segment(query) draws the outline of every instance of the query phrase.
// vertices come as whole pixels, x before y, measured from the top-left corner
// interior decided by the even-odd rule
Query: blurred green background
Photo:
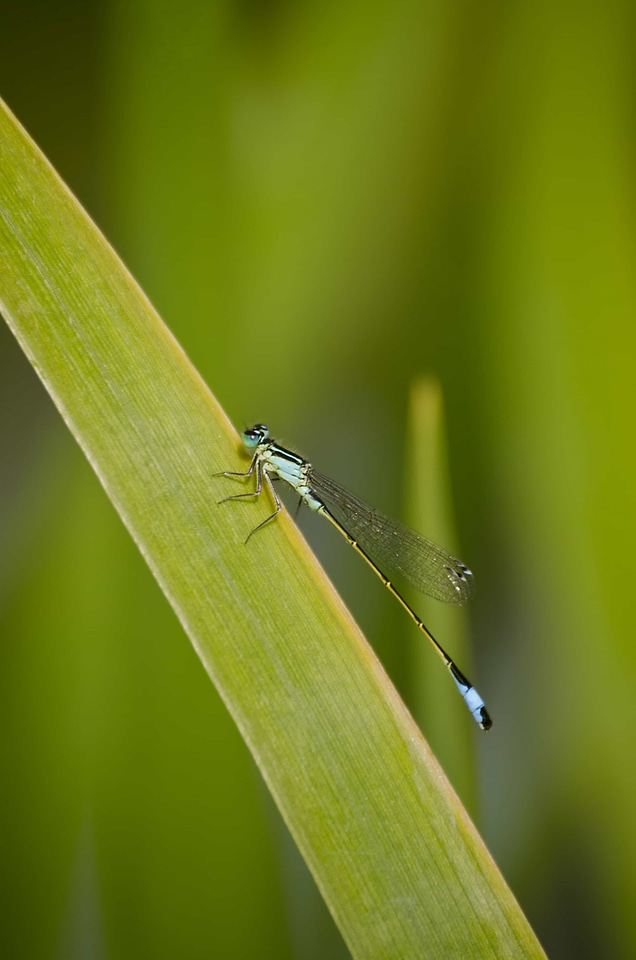
[[[439,379],[444,393],[449,473],[461,555],[477,573],[479,593],[470,611],[474,676],[496,722],[491,735],[477,740],[477,798],[465,796],[491,850],[552,958],[636,956],[636,725],[631,560],[636,524],[633,372],[636,368],[634,193],[634,6],[626,2],[329,2],[74,2],[33,2],[2,9],[0,92],[115,246],[239,428],[255,419],[382,510],[405,517],[415,486],[408,401],[413,383],[427,373]],[[345,958],[348,954],[240,738],[169,608],[96,480],[7,329],[0,332],[0,735],[2,764],[0,858],[2,956],[15,958]],[[412,629],[395,604],[327,525],[301,515],[300,523],[406,699],[415,708]],[[434,656],[428,657],[433,682],[449,683]]]

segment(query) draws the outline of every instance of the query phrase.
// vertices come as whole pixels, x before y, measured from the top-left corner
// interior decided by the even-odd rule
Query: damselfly
[[[265,481],[275,503],[275,511],[251,531],[247,539],[277,516],[281,509],[281,501],[272,481],[281,479],[288,483],[310,509],[326,517],[366,561],[432,644],[450,672],[469,710],[482,729],[489,730],[492,722],[481,697],[383,571],[397,575],[422,592],[438,600],[460,604],[471,596],[473,589],[472,573],[465,565],[443,549],[414,531],[379,513],[334,481],[317,472],[308,461],[277,443],[270,437],[267,425],[257,424],[243,431],[242,439],[245,447],[253,455],[250,467],[245,473],[226,471],[216,475],[246,478],[256,474],[255,490],[224,498],[221,502],[261,495]]]

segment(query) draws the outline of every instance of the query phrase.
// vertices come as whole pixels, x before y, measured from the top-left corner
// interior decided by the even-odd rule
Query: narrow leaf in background
[[[452,513],[452,499],[447,460],[445,426],[441,386],[434,377],[420,377],[412,386],[410,396],[406,480],[406,521],[414,528],[471,566],[458,546]],[[427,735],[431,746],[465,805],[474,814],[476,807],[475,763],[473,742],[475,731],[465,724],[463,713],[465,707],[456,694],[455,685],[444,676],[440,678],[435,657],[419,637],[409,637],[412,660],[411,691],[414,713]],[[415,602],[427,625],[486,700],[486,705],[492,714],[485,691],[488,686],[475,676],[466,641],[467,621],[470,609],[438,603],[420,595]],[[478,589],[479,577],[477,572],[476,583]]]

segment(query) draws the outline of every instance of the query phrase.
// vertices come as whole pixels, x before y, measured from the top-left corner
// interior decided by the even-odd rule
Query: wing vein
[[[309,476],[312,491],[385,575],[400,577],[418,590],[440,601],[461,604],[470,598],[474,590],[474,583],[471,571],[459,560],[444,549],[408,527],[378,512],[336,482],[311,469]]]

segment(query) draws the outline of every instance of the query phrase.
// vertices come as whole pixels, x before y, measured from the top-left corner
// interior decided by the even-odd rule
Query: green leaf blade
[[[285,515],[245,546],[245,535],[266,513],[263,503],[216,504],[226,490],[214,471],[239,468],[234,431],[198,374],[104,239],[7,111],[0,116],[0,252],[6,268],[0,292],[1,310],[46,386],[166,594],[246,740],[355,957],[540,957],[541,949],[487,851],[382,668],[293,525]]]

